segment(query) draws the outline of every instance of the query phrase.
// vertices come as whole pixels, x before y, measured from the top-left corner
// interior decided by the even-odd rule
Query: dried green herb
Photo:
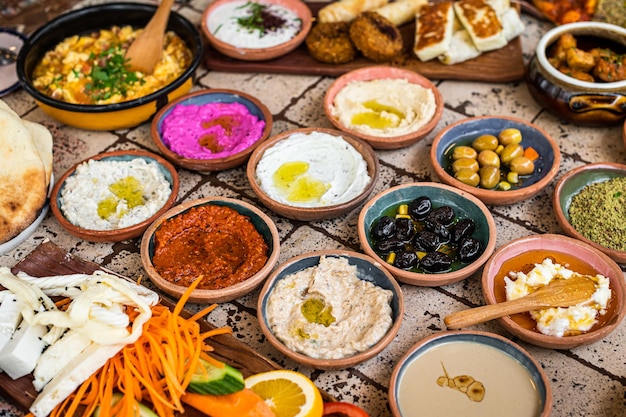
[[[128,87],[138,82],[142,84],[146,81],[139,78],[136,73],[128,70],[128,62],[121,47],[118,45],[110,48],[96,55],[92,53],[88,61],[92,63],[90,75],[92,82],[85,86],[94,101],[105,100],[117,94],[126,97]]]
[[[255,31],[259,31],[261,36],[269,32],[272,32],[284,27],[287,22],[284,18],[276,15],[269,10],[267,5],[250,1],[238,8],[239,9],[246,9],[251,13],[247,16],[237,18],[237,24],[251,32]]]

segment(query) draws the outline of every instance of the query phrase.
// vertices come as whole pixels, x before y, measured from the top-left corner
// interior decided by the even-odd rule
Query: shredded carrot
[[[189,286],[172,311],[160,304],[152,308],[152,316],[144,325],[142,333],[136,342],[126,346],[100,369],[81,384],[77,390],[62,402],[51,412],[50,417],[74,416],[75,417],[90,417],[95,409],[100,406],[100,416],[128,416],[137,414],[138,402],[149,403],[156,414],[162,417],[174,417],[176,412],[185,412],[182,398],[193,374],[200,365],[200,357],[219,367],[224,365],[207,354],[214,349],[205,341],[216,335],[232,333],[232,329],[225,327],[202,332],[197,321],[216,307],[212,305],[186,319],[181,317],[181,313],[192,292],[203,278],[199,277]],[[121,398],[116,404],[112,404],[115,392],[122,393]],[[131,321],[137,315],[128,310]]]
[[[529,160],[534,161],[538,159],[540,155],[538,153],[535,149],[529,146],[524,149],[523,157],[524,156],[529,159]]]

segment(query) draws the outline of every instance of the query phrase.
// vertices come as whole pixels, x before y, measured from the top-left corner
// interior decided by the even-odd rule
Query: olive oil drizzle
[[[452,378],[450,378],[442,361],[442,365],[444,376],[440,376],[437,380],[437,384],[442,387],[449,387],[463,393],[472,401],[477,402],[481,402],[484,398],[486,391],[483,384],[472,377],[467,375],[463,375]]]

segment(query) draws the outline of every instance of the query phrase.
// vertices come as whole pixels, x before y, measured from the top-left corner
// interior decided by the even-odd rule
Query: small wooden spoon
[[[142,32],[129,47],[125,55],[129,61],[130,71],[140,71],[146,74],[151,74],[162,55],[164,35],[167,24],[169,18],[170,10],[175,0],[162,0],[155,13]]]
[[[587,277],[580,275],[576,275],[568,279],[553,280],[547,285],[526,296],[513,300],[491,305],[487,305],[457,312],[445,317],[444,322],[448,329],[458,329],[512,314],[553,307],[567,307],[588,301],[596,290],[594,281]]]

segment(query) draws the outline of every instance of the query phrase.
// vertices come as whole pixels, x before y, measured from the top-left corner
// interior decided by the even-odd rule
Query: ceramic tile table
[[[392,368],[404,353],[420,339],[445,329],[443,318],[451,312],[482,304],[479,275],[458,283],[438,288],[426,288],[402,285],[406,308],[404,322],[396,339],[377,357],[356,367],[340,371],[324,372],[303,367],[287,359],[265,342],[256,319],[256,304],[258,292],[218,307],[207,319],[214,324],[231,326],[236,337],[283,366],[309,375],[317,385],[338,399],[358,404],[373,416],[388,417],[387,389]],[[583,128],[561,122],[539,107],[530,96],[523,81],[500,84],[435,80],[446,102],[443,117],[434,132],[421,142],[400,150],[378,152],[382,169],[374,192],[379,192],[393,185],[416,181],[437,181],[427,158],[434,134],[449,123],[470,116],[504,114],[523,118],[539,125],[549,132],[559,144],[563,158],[557,179],[567,171],[583,164],[599,161],[626,163],[626,155],[619,127]],[[532,354],[545,370],[553,390],[554,402],[552,413],[553,417],[626,417],[626,324],[622,323],[617,331],[595,344],[566,351],[543,349],[517,341]],[[196,88],[224,88],[237,89],[260,98],[274,115],[273,134],[299,127],[331,127],[322,110],[322,96],[333,80],[329,77],[259,73],[213,72],[202,66],[198,71]],[[58,178],[73,164],[89,156],[108,150],[136,148],[157,151],[151,141],[147,122],[133,129],[110,132],[84,131],[62,125],[44,115],[24,91],[18,90],[3,99],[25,119],[44,123],[54,134],[54,174]],[[12,266],[47,239],[75,255],[98,263],[129,278],[143,275],[139,252],[139,239],[112,244],[84,242],[66,233],[50,213],[33,235],[17,248],[0,257],[0,265]],[[281,239],[280,263],[293,256],[315,250],[337,248],[360,250],[355,227],[359,209],[339,218],[321,222],[293,222],[268,212],[278,226]],[[508,206],[490,207],[498,228],[497,248],[514,238],[537,233],[561,233],[551,206],[552,185],[530,200]],[[180,169],[181,187],[179,200],[184,201],[214,195],[233,197],[259,205],[246,179],[244,167],[206,175]],[[522,37],[524,60],[528,61],[541,34],[550,28],[549,24],[524,15],[527,28]],[[199,26],[202,11],[210,0],[193,0],[176,4],[175,8]],[[495,321],[474,328],[509,336]],[[6,404],[0,415],[22,415]],[[192,311],[199,306],[188,305]]]

